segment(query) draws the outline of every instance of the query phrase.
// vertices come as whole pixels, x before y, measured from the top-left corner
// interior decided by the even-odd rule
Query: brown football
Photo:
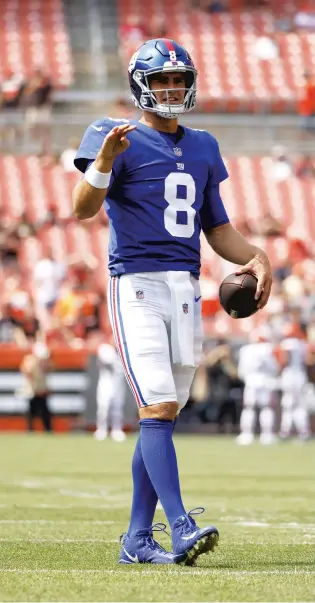
[[[236,319],[248,317],[255,313],[258,310],[257,305],[259,300],[255,300],[255,296],[257,284],[257,278],[250,273],[245,273],[238,275],[234,273],[227,276],[222,282],[219,289],[219,296],[220,302],[224,310],[232,317]]]

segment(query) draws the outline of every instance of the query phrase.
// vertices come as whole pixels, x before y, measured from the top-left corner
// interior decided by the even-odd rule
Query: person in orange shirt
[[[309,72],[305,72],[304,75],[305,84],[304,85],[302,95],[299,102],[298,108],[298,112],[301,118],[301,127],[308,131],[315,132],[315,76]]]

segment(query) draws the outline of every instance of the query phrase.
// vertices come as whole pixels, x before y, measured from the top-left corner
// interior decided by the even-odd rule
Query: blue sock
[[[142,455],[141,444],[141,438],[139,436],[134,453],[132,463],[133,489],[133,497],[130,522],[128,533],[130,535],[134,532],[140,529],[148,528],[152,525],[158,499],[157,495],[153,487],[145,466]]]
[[[178,517],[186,513],[182,502],[180,488],[178,471],[176,454],[172,437],[174,426],[174,422],[169,420],[147,419],[142,419],[140,422],[141,430],[140,435],[143,460],[153,486],[158,496],[171,527]]]

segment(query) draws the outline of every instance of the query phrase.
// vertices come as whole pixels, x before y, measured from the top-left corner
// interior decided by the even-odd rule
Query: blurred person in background
[[[60,291],[59,297],[54,306],[53,313],[53,320],[54,326],[60,330],[68,344],[73,346],[82,345],[89,334],[99,328],[99,307],[100,299],[98,293],[92,289],[85,288],[77,278],[69,278],[64,283]]]
[[[287,150],[284,146],[276,145],[272,150],[273,161],[271,175],[273,179],[277,182],[282,182],[288,179],[293,176],[293,171],[291,161],[287,154]]]
[[[219,430],[223,430],[228,425],[235,429],[238,418],[238,404],[243,386],[242,382],[238,377],[237,365],[233,357],[231,345],[225,341],[219,342],[217,346],[213,349],[205,353],[201,367],[197,373],[192,392],[194,393],[201,403],[200,395],[202,391],[204,397],[202,406],[196,407],[199,417],[203,422],[214,421],[218,424]]]
[[[60,164],[63,168],[66,173],[72,172],[76,172],[76,169],[74,165],[74,159],[76,155],[77,151],[79,147],[80,141],[77,137],[70,137],[68,141],[68,145],[63,151],[60,156]]]
[[[315,178],[315,160],[312,156],[308,154],[304,154],[300,160],[299,161],[296,167],[296,176],[299,178],[304,178],[308,177],[311,178]]]
[[[255,226],[255,234],[260,236],[269,237],[276,237],[284,235],[284,229],[280,222],[269,212],[266,212],[262,217]]]
[[[136,118],[136,110],[133,104],[124,97],[118,97],[114,102],[109,111],[110,115],[114,118],[119,118],[132,119]]]
[[[283,330],[283,341],[279,344],[278,355],[279,361],[282,367],[280,380],[282,393],[281,402],[282,412],[280,430],[280,437],[285,440],[292,435],[292,429],[295,428],[300,441],[307,440],[310,436],[309,414],[306,403],[305,394],[308,381],[306,366],[306,361],[308,348],[305,334],[297,321],[286,324]]]
[[[36,235],[36,226],[29,218],[27,210],[24,210],[16,219],[16,233],[20,240],[28,238]]]
[[[17,268],[18,264],[19,247],[20,243],[20,237],[18,233],[17,225],[15,221],[12,217],[2,214],[0,222],[0,268],[4,269],[7,273]]]
[[[50,79],[41,68],[37,68],[29,80],[23,91],[21,99],[21,103],[26,110],[25,115],[25,123],[26,129],[30,131],[32,138],[42,141],[42,147],[46,152],[50,152],[51,144],[51,116],[52,102],[51,97],[53,89]]]
[[[253,54],[261,61],[271,61],[279,58],[280,54],[279,47],[277,40],[277,33],[272,32],[268,35],[262,35],[257,37],[252,49]]]
[[[76,252],[69,255],[67,259],[69,277],[77,280],[80,285],[81,289],[95,289],[97,288],[94,280],[93,279],[95,270],[97,269],[99,263],[97,259],[93,254],[89,253],[84,253]]]
[[[110,426],[111,426],[111,438],[117,442],[123,442],[126,438],[123,428],[124,424],[124,407],[126,391],[126,383],[122,363],[111,338],[108,343],[101,343],[98,348],[97,353],[99,372],[99,378],[97,388],[97,428],[94,434],[95,439],[101,441],[106,439],[108,435]]]
[[[124,41],[120,48],[123,62],[129,61],[130,56],[139,48],[150,35],[149,27],[147,23],[147,18],[144,19],[136,14],[131,14],[122,24],[120,30],[120,39]]]
[[[314,0],[310,0],[308,1],[303,1],[299,3],[299,8],[296,13],[294,17],[294,24],[296,28],[302,30],[311,32],[315,32],[315,9]]]
[[[277,385],[277,377],[279,373],[279,366],[274,353],[274,344],[271,340],[271,332],[269,326],[265,325],[259,328],[251,335],[249,343],[242,346],[239,352],[238,373],[239,378],[244,381],[243,406],[240,419],[240,434],[237,438],[237,443],[241,445],[249,445],[253,443],[254,439],[256,419],[256,412],[259,412],[260,443],[266,445],[272,444],[276,441],[276,437],[274,433],[275,419],[275,404]]]
[[[37,415],[41,418],[45,432],[52,432],[52,416],[50,411],[48,402],[49,390],[47,381],[47,377],[52,368],[50,360],[50,354],[48,349],[42,342],[37,342],[33,347],[31,353],[25,356],[21,364],[20,370],[24,377],[25,382],[23,389],[16,393],[20,397],[26,399],[28,404],[27,419],[28,430],[32,432],[33,428],[34,419]]]
[[[23,320],[26,310],[30,306],[31,302],[31,298],[30,294],[22,283],[22,278],[18,275],[14,275],[6,279],[2,291],[2,298],[9,306],[12,319],[18,324],[20,320]]]
[[[307,71],[304,74],[304,83],[303,87],[301,91],[300,100],[298,104],[298,112],[300,119],[301,128],[306,131],[313,134],[315,131],[315,75]]]
[[[227,11],[229,8],[229,0],[195,0],[194,5],[202,10],[211,14],[221,13]]]
[[[0,344],[7,343],[15,343],[15,324],[12,318],[9,304],[4,302],[1,299],[0,304]]]
[[[168,37],[169,25],[162,15],[158,14],[154,14],[151,19],[149,25],[150,37],[153,38],[163,38]]]
[[[67,271],[67,267],[65,263],[56,261],[53,256],[52,250],[48,248],[44,256],[37,263],[34,268],[33,279],[34,277],[34,297],[39,320],[45,324],[49,324],[50,318],[55,304],[59,296],[61,285],[66,276]]]
[[[4,145],[7,144],[12,145],[15,141],[18,135],[20,135],[20,128],[12,123],[7,123],[8,118],[17,108],[19,106],[21,97],[25,84],[23,77],[9,69],[4,72],[4,77],[0,84],[0,120],[3,116],[4,121],[1,120],[0,125],[0,145]]]
[[[36,317],[35,310],[33,303],[30,303],[25,309],[23,315],[19,320],[15,320],[15,340],[17,344],[20,348],[26,348],[38,341],[42,340],[42,336],[40,328],[40,324],[38,318]]]

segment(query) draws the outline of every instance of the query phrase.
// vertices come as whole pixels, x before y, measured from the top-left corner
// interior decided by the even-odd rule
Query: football
[[[257,278],[250,273],[245,273],[238,275],[234,273],[227,276],[222,282],[219,289],[219,296],[220,302],[224,310],[232,317],[236,319],[245,318],[250,316],[258,310],[257,305],[259,301],[255,299],[256,288],[257,284]]]

